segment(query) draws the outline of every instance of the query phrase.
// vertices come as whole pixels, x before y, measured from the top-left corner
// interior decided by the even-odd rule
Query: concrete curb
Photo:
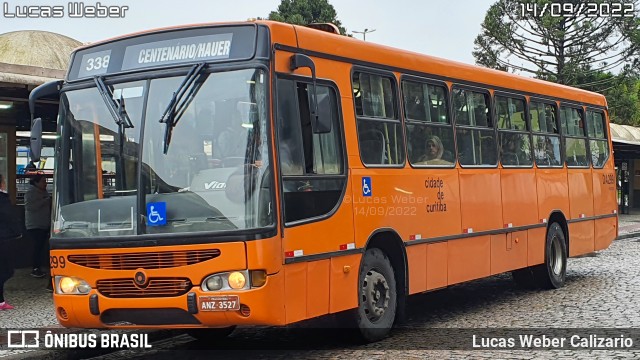
[[[2,360],[34,360],[65,359],[69,360],[84,359],[105,355],[119,351],[126,350],[126,348],[120,349],[101,349],[60,349],[52,350],[42,349],[1,357]],[[175,330],[151,330],[129,331],[125,331],[125,333],[131,332],[134,333],[148,333],[149,343],[170,338],[183,334],[185,331]],[[135,349],[131,349],[131,351],[136,351]]]
[[[632,238],[640,236],[640,231],[635,231],[637,232],[632,232],[624,234],[619,235],[615,240],[620,240]]]

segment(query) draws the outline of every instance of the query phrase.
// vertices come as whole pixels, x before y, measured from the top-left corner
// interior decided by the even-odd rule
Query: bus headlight
[[[91,286],[84,280],[80,278],[75,277],[59,276],[55,276],[56,294],[71,294],[82,295],[87,294],[91,291]]]
[[[245,287],[246,281],[246,277],[240,272],[234,272],[229,275],[229,286],[233,289],[241,289]]]
[[[208,278],[207,279],[205,283],[207,289],[211,291],[214,291],[219,290],[224,286],[223,282],[222,277],[218,275],[215,275]]]
[[[249,271],[245,270],[241,271],[236,271],[213,274],[206,277],[202,282],[201,289],[206,292],[225,290],[246,290],[250,289],[250,280]]]

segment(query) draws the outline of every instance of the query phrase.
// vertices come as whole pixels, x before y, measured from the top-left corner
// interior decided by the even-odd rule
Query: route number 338
[[[104,55],[106,56],[91,58],[87,59],[86,64],[86,71],[94,71],[96,70],[107,69],[109,65],[110,59],[110,55]]]

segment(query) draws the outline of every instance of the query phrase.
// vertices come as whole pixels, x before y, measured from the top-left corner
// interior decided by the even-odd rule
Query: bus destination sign
[[[174,39],[130,46],[126,48],[122,66],[122,70],[126,70],[143,68],[162,65],[166,65],[194,61],[204,61],[224,59],[229,58],[233,35],[231,32],[226,34],[209,35],[186,38]]]
[[[140,70],[198,62],[234,61],[252,59],[255,55],[257,35],[256,26],[220,26],[174,31],[160,32],[122,39],[82,49],[74,53],[72,65],[67,77],[68,81],[86,79],[95,76],[105,76],[122,72]]]

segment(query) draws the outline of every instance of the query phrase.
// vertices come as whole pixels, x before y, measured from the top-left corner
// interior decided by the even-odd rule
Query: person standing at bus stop
[[[20,226],[16,218],[14,210],[6,190],[6,185],[4,176],[0,173],[0,263],[0,310],[11,310],[15,308],[8,304],[4,297],[4,283],[13,276],[14,270],[12,264],[10,250],[10,242],[22,236]]]
[[[45,175],[37,174],[30,181],[30,186],[25,195],[25,223],[28,235],[32,240],[34,244],[32,259],[33,269],[30,275],[37,278],[43,278],[46,275],[41,271],[42,255],[43,250],[47,244],[49,238],[51,218],[51,198],[46,189],[47,184]]]

